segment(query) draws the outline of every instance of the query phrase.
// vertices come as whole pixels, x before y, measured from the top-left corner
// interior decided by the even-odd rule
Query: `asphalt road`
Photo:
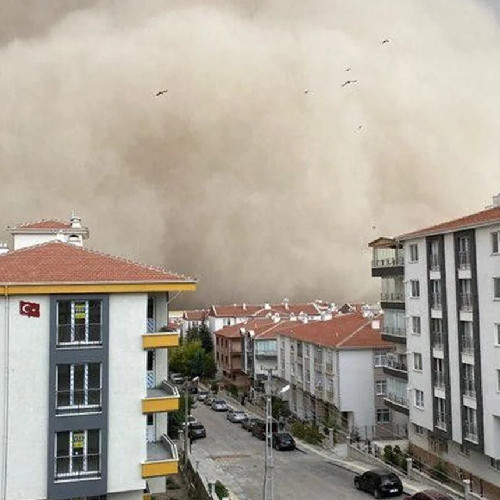
[[[202,460],[205,456],[214,460],[218,468],[224,472],[223,482],[235,493],[239,500],[260,500],[262,496],[264,465],[264,442],[253,437],[238,424],[233,424],[226,420],[226,413],[212,411],[208,406],[199,403],[192,413],[206,426],[207,438],[192,442],[193,456]],[[365,493],[356,491],[353,486],[354,474],[331,463],[314,453],[300,450],[282,452],[273,450],[274,462],[274,500],[368,500],[373,497]]]

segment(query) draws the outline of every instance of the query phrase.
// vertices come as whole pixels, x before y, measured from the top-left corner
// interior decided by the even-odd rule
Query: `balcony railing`
[[[473,422],[471,422],[465,421],[465,438],[470,441],[477,442],[478,442],[477,424]]]
[[[102,323],[92,323],[90,324],[57,324],[57,347],[91,346],[102,345]]]
[[[442,305],[441,298],[441,294],[436,292],[435,292],[431,294],[431,309],[437,309],[437,310],[441,309]]]
[[[101,392],[102,392],[101,388],[90,388],[86,390],[58,390],[56,393],[56,414],[60,415],[64,414],[85,413],[92,413],[102,411]]]
[[[277,355],[277,349],[256,349],[255,352],[256,357],[276,357]]]
[[[402,327],[396,327],[388,325],[383,325],[382,332],[384,334],[399,337],[406,338],[406,328]]]
[[[474,344],[473,339],[471,336],[467,335],[462,335],[462,352],[466,354],[473,354],[474,352]]]
[[[381,300],[387,302],[403,302],[404,304],[405,298],[404,293],[400,292],[382,292],[381,295]]]
[[[392,356],[388,355],[386,359],[386,366],[393,369],[407,372],[407,363],[405,358],[400,358],[396,356]]]
[[[408,408],[408,398],[394,393],[388,392],[385,398],[391,402],[407,408]]]
[[[55,459],[55,479],[60,480],[94,478],[101,476],[101,453],[82,454],[84,453],[64,456],[57,456]]]
[[[430,257],[430,269],[433,271],[439,271],[440,267],[439,256],[435,254],[431,254]]]
[[[460,251],[458,255],[459,265],[459,269],[470,269],[470,253],[466,251]]]
[[[445,386],[445,377],[443,372],[434,372],[434,386],[440,388],[444,388]]]
[[[472,311],[473,303],[472,298],[472,294],[470,293],[461,293],[459,297],[460,310],[465,312],[469,312]]]
[[[432,332],[432,347],[436,349],[442,350],[444,346],[444,336],[442,332]]]
[[[390,267],[399,266],[404,266],[404,259],[403,255],[396,255],[396,256],[388,258],[382,259],[373,259],[372,262],[372,268]]]
[[[178,454],[176,445],[170,440],[166,434],[163,434],[160,441],[147,443],[147,457],[146,461],[142,463],[142,477],[145,478],[164,476],[178,473]]]

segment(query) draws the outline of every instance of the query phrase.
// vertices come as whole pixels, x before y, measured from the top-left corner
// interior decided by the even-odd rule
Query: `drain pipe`
[[[6,500],[7,496],[7,484],[8,452],[9,404],[9,361],[10,339],[9,324],[10,326],[9,317],[9,298],[7,285],[4,285],[4,305],[5,340],[4,379],[5,382],[4,401],[3,449],[3,468],[2,472],[3,480],[3,490],[1,498]]]

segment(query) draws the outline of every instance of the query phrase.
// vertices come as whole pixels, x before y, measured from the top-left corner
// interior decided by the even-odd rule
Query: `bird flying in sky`
[[[346,85],[355,84],[353,83],[358,83],[358,81],[356,80],[348,80],[342,84],[341,87],[345,87]]]
[[[164,89],[166,90],[162,90],[156,93],[156,97],[163,95],[161,94],[166,94],[168,91],[168,89]]]
[[[390,41],[389,39],[385,39],[383,40],[382,40],[381,44],[385,44],[390,42]]]

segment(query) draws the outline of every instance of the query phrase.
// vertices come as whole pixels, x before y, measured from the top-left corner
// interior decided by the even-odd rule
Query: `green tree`
[[[203,323],[198,328],[199,341],[200,340],[202,344],[202,346],[207,353],[209,353],[213,352],[213,345],[212,336],[207,326]]]
[[[186,342],[190,342],[200,340],[200,338],[199,327],[195,326],[194,326],[190,328],[189,328],[186,334]]]
[[[181,346],[172,350],[169,360],[169,367],[172,372],[178,372],[184,375],[192,378],[196,376],[207,378],[213,377],[216,372],[215,362],[212,355],[204,350],[200,340],[186,342]]]

